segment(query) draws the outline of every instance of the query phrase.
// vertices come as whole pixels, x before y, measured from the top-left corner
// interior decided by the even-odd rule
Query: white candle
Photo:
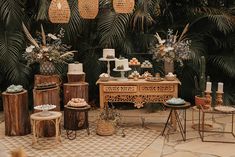
[[[218,87],[217,92],[218,92],[222,93],[223,91],[223,83],[222,82],[218,82]]]
[[[212,84],[211,82],[206,82],[206,92],[211,92],[211,88]]]

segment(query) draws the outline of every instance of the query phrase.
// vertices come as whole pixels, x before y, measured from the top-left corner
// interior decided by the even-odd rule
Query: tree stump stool
[[[84,82],[80,82],[78,83],[65,83],[63,87],[64,87],[64,105],[67,105],[68,101],[72,99],[73,98],[81,98],[85,99],[86,102],[88,102],[88,83]]]
[[[90,134],[89,129],[88,112],[90,109],[91,108],[90,105],[88,105],[84,107],[78,108],[80,107],[73,107],[66,105],[64,108],[64,129],[66,130],[68,139],[72,140],[76,138],[76,131],[82,129],[87,129],[88,136]]]
[[[26,135],[30,133],[31,132],[31,128],[29,115],[28,102],[28,95],[27,90],[24,90],[24,91],[17,93],[13,93],[3,92],[2,94],[3,98],[3,102],[5,119],[5,135],[10,136],[17,136]]]
[[[38,84],[47,83],[55,82],[58,86],[59,85],[61,84],[61,80],[59,76],[60,75],[35,75],[34,80],[34,84],[35,88]]]
[[[54,111],[60,111],[60,88],[58,87],[54,87],[56,88],[44,89],[43,90],[35,89],[33,90],[34,104],[34,106],[46,104],[51,104],[56,105],[56,109],[55,107]],[[42,126],[40,128],[40,136],[46,137],[50,137],[55,136],[55,129],[54,125],[53,125],[47,121],[41,123]]]
[[[85,82],[85,73],[81,74],[67,74],[68,82],[68,83],[81,82]]]

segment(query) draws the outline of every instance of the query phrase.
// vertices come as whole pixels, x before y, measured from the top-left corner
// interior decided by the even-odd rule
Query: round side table
[[[83,129],[87,129],[87,133],[88,135],[90,134],[89,129],[88,112],[90,109],[91,108],[90,105],[88,105],[84,107],[72,107],[67,105],[65,106],[64,107],[64,128],[66,131],[68,139],[72,140],[76,138],[76,131],[79,130]]]
[[[176,119],[176,123],[178,124],[180,131],[181,134],[184,141],[186,140],[186,109],[190,108],[191,104],[188,102],[184,103],[186,104],[180,105],[174,105],[165,103],[164,105],[166,108],[170,108],[170,112],[166,122],[163,130],[162,135],[163,136],[167,126],[169,123],[170,119],[173,115],[173,113]],[[178,114],[177,110],[183,110],[184,112],[184,127],[182,124],[180,120],[179,114]]]
[[[40,128],[38,127],[43,126],[38,124],[43,121],[48,121],[55,125],[55,132],[56,130],[55,136],[55,140],[56,144],[60,144],[61,142],[61,136],[60,125],[62,114],[61,112],[51,111],[48,112],[51,113],[47,116],[42,116],[40,112],[35,113],[30,116],[31,122],[33,129],[33,146],[37,144],[38,142],[39,137],[40,133]]]

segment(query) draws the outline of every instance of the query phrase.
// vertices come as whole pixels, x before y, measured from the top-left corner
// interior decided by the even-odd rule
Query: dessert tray
[[[234,112],[235,110],[235,108],[230,106],[217,106],[213,108],[217,111],[226,112]]]
[[[78,108],[82,108],[88,106],[87,102],[83,99],[81,98],[73,98],[66,104],[70,107]]]
[[[41,114],[39,115],[44,116],[49,116],[50,114],[49,110],[51,110],[57,107],[56,106],[56,105],[49,104],[45,104],[43,105],[39,105],[34,107],[35,110],[39,110],[43,111],[39,113]]]
[[[152,77],[148,77],[144,80],[152,82],[159,82],[165,80],[162,78]]]
[[[170,105],[180,105],[178,106],[183,105],[186,103],[184,99],[178,98],[172,98],[166,101],[166,103]]]
[[[44,83],[38,84],[36,86],[36,89],[48,89],[56,87],[58,85],[54,82],[48,82]]]

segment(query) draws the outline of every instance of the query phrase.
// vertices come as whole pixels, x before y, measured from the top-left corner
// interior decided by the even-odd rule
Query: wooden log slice
[[[83,74],[67,74],[68,82],[69,83],[81,82],[85,82],[85,73]]]
[[[60,88],[58,87],[54,88],[40,90],[34,89],[33,92],[34,102],[34,106],[46,104],[51,104],[56,105],[56,109],[55,107],[54,111],[60,111]],[[43,121],[40,125],[40,136],[43,137],[48,137],[55,136],[55,126],[51,123],[53,122]],[[34,112],[38,112],[40,111],[34,110]]]
[[[86,102],[88,102],[88,83],[84,82],[80,82],[78,83],[65,83],[63,87],[64,87],[64,105],[67,105],[68,101],[72,99],[73,98],[81,98],[85,99]]]
[[[2,94],[3,98],[3,102],[5,119],[5,135],[10,136],[20,136],[29,134],[31,132],[31,128],[29,115],[28,102],[28,95],[27,90],[24,90],[24,91],[17,93],[11,93],[3,92]]]
[[[59,76],[60,75],[35,75],[34,80],[34,84],[35,88],[38,84],[47,83],[55,82],[58,86],[59,85],[61,84],[61,80]]]

